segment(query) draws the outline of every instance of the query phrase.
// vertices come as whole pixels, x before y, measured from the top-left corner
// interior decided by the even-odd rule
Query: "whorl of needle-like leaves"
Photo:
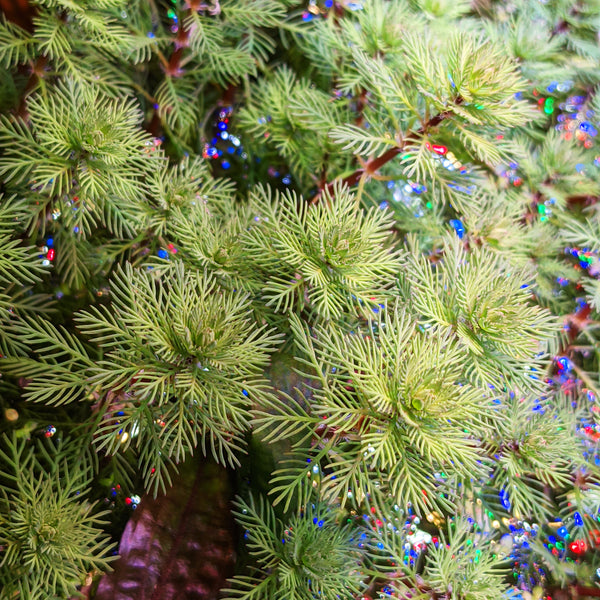
[[[339,319],[345,314],[354,315],[365,314],[390,294],[400,264],[397,252],[392,248],[390,231],[391,223],[389,214],[374,208],[366,211],[361,208],[355,196],[346,189],[338,191],[335,201],[326,196],[319,204],[311,206],[289,193],[278,195],[274,200],[267,189],[260,188],[252,194],[252,208],[256,215],[254,224],[244,235],[243,244],[249,260],[254,263],[257,275],[264,280],[262,296],[266,304],[277,312],[300,313],[307,311],[320,319]]]
[[[235,187],[230,180],[213,178],[206,160],[197,156],[193,158],[185,157],[180,163],[171,165],[166,161],[160,163],[160,168],[155,170],[148,179],[149,200],[140,207],[146,216],[143,223],[156,237],[168,236],[174,232],[185,237],[185,232],[189,232],[189,241],[191,245],[205,237],[204,229],[211,226],[211,221],[217,221],[219,212],[197,224],[198,217],[210,212],[207,207],[210,198],[210,207],[230,206]],[[203,262],[201,266],[202,271],[207,265]]]
[[[80,211],[89,217],[80,217],[82,224],[107,217],[103,212],[106,195],[115,199],[131,201],[142,197],[143,183],[140,177],[142,172],[150,172],[152,160],[144,152],[150,136],[138,127],[143,117],[133,100],[107,98],[95,87],[67,80],[57,85],[49,94],[32,96],[28,102],[31,129],[22,120],[3,117],[0,132],[0,139],[5,145],[4,154],[0,162],[0,173],[5,174],[6,180],[18,184],[25,181],[45,196],[58,200],[65,196],[72,201],[78,198]]]
[[[96,229],[106,228],[112,236],[129,237],[139,228],[142,202],[146,193],[145,175],[149,174],[159,158],[148,134],[138,126],[143,117],[134,100],[124,98],[114,99],[106,96],[96,87],[67,80],[53,88],[49,93],[32,96],[27,102],[30,124],[19,118],[0,117],[0,145],[4,146],[0,162],[0,174],[4,174],[7,186],[26,192],[30,205],[28,224],[31,230],[39,230],[43,235],[49,228],[57,249],[55,267],[67,283],[81,285],[88,275],[90,258],[85,255],[86,241]]]
[[[239,112],[238,123],[246,135],[245,145],[250,150],[255,149],[259,156],[271,155],[276,163],[283,157],[290,165],[290,171],[296,180],[307,186],[314,186],[315,174],[342,171],[345,165],[344,157],[336,150],[334,142],[327,137],[332,127],[352,117],[343,109],[345,102],[332,103],[330,96],[306,79],[299,79],[290,68],[283,66],[276,70],[271,78],[260,79],[254,87],[251,99]]]
[[[435,264],[415,246],[411,246],[411,252],[407,254],[405,271],[407,300],[411,302],[423,325],[451,331],[454,339],[467,355],[462,361],[466,376],[475,383],[494,386],[500,389],[523,390],[539,389],[543,384],[543,374],[546,364],[543,359],[547,342],[558,330],[556,320],[548,311],[533,303],[530,285],[533,276],[524,268],[511,268],[501,257],[485,247],[473,247],[469,253],[456,237],[445,240],[442,259]]]
[[[369,539],[369,553],[379,572],[390,572],[389,589],[394,597],[405,598],[452,598],[470,600],[488,600],[513,597],[505,594],[507,588],[505,581],[507,566],[506,559],[487,535],[483,535],[473,524],[473,519],[455,517],[448,520],[446,535],[442,530],[440,543],[428,544],[423,561],[409,560],[411,554],[406,550],[407,535],[393,525],[399,521],[397,514],[398,506],[391,510],[384,503],[382,517],[387,526],[376,527]]]
[[[512,510],[515,515],[534,515],[542,521],[544,515],[553,510],[551,502],[544,490],[545,485],[555,489],[566,488],[571,484],[573,469],[585,467],[581,446],[573,436],[577,420],[585,417],[568,410],[560,410],[556,398],[536,398],[530,396],[521,397],[511,394],[497,400],[495,408],[502,417],[496,421],[496,426],[487,430],[486,444],[489,457],[495,457],[490,466],[494,469],[493,480],[497,488],[501,490],[503,508]],[[589,472],[597,471],[596,467],[589,465],[584,468]]]
[[[91,474],[80,464],[68,464],[69,451],[56,449],[50,442],[36,449],[24,442],[4,436],[0,453],[3,466],[0,476],[0,600],[11,600],[15,598],[47,600],[73,597],[91,570],[110,568],[107,555],[110,550],[107,537],[101,530],[103,513],[94,513],[94,505],[85,499],[86,488]]]
[[[193,208],[177,209],[171,226],[178,241],[183,260],[195,268],[207,269],[230,289],[243,289],[253,296],[255,309],[271,320],[276,312],[280,322],[293,311],[318,320],[332,320],[368,314],[373,306],[391,296],[400,263],[398,253],[392,246],[390,214],[376,209],[364,210],[348,190],[340,190],[334,201],[325,195],[321,203],[311,206],[293,193],[277,194],[274,198],[270,189],[261,187],[251,191],[249,203],[243,204],[230,201],[214,201],[211,193],[208,199],[198,198]]]
[[[257,413],[258,430],[266,429],[268,439],[305,434],[296,443],[299,453],[312,457],[313,462],[321,465],[325,474],[320,482],[325,497],[347,499],[347,492],[359,500],[366,494],[389,493],[399,503],[412,502],[414,506],[427,510],[439,505],[452,505],[452,500],[440,496],[434,473],[445,471],[461,478],[480,477],[485,470],[480,463],[484,455],[477,438],[486,418],[493,420],[495,415],[484,391],[466,384],[462,376],[464,351],[447,332],[418,330],[403,309],[393,306],[382,311],[377,321],[367,328],[346,334],[331,328],[315,327],[310,335],[297,318],[292,317],[292,327],[309,376],[316,377],[318,384],[312,393],[309,412],[288,403],[272,404],[273,411]],[[272,492],[282,499],[305,488],[315,477],[307,479],[307,468],[299,462],[286,463],[275,473]]]
[[[295,513],[284,523],[277,519],[272,507],[261,497],[257,503],[251,496],[249,503],[239,498],[235,503],[234,514],[239,525],[245,530],[248,549],[256,563],[253,576],[239,575],[228,581],[234,587],[224,590],[226,600],[312,600],[316,597],[352,600],[364,589],[364,575],[360,568],[364,552],[359,546],[358,537],[350,525],[337,523],[335,508],[322,504],[309,504],[304,511]]]
[[[243,433],[249,428],[250,406],[269,397],[269,387],[261,375],[280,337],[253,322],[249,301],[243,293],[219,289],[213,277],[199,272],[186,272],[179,262],[158,279],[151,271],[136,271],[130,266],[118,271],[111,284],[112,307],[94,307],[75,318],[79,328],[103,349],[103,357],[90,371],[90,380],[102,394],[121,392],[120,401],[113,406],[108,406],[97,435],[98,445],[113,452],[132,443],[138,450],[148,485],[164,465],[171,460],[179,462],[198,445],[218,462],[233,465],[238,463],[237,452],[243,449]],[[159,483],[152,483],[155,492]]]

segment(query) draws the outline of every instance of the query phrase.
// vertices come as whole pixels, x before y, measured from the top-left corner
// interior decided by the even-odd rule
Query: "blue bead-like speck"
[[[465,231],[463,223],[460,220],[456,219],[452,219],[448,222],[454,229],[459,239],[462,239],[464,235]]]

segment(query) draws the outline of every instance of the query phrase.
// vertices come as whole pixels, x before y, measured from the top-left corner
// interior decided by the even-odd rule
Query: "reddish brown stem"
[[[172,54],[169,61],[168,65],[165,71],[169,76],[176,77],[181,74],[180,64],[182,59],[183,47],[178,47]]]
[[[574,588],[575,594],[573,594],[573,598],[583,597],[587,596],[588,597],[596,597],[600,598],[600,588],[581,586],[583,585],[575,585]]]
[[[180,76],[182,72],[183,51],[189,44],[190,29],[185,27],[185,19],[182,18],[175,41],[175,49],[168,62],[165,66],[165,70],[168,75],[174,77]],[[214,4],[209,6],[201,0],[186,0],[186,6],[188,7],[187,14],[190,15],[194,12],[207,10],[210,14],[214,16],[218,15],[221,11],[218,0],[214,0]]]
[[[341,180],[335,180],[322,187],[310,202],[311,205],[316,204],[324,193],[333,199],[336,185],[352,187],[358,183],[363,175],[369,176],[374,174],[383,166],[389,162],[404,150],[405,143],[390,149],[380,156],[367,161],[362,168],[357,169],[351,174]],[[433,117],[423,124],[421,128],[405,137],[406,140],[418,138],[425,134],[429,129],[438,125],[450,115],[452,111],[446,111]],[[459,97],[456,101],[456,104],[462,104],[463,100]]]
[[[366,106],[367,102],[367,91],[363,88],[360,93],[357,99],[357,112],[358,114],[355,123],[358,127],[362,126],[364,120],[363,111]]]
[[[16,113],[23,118],[26,118],[27,114],[26,102],[27,98],[37,84],[39,78],[42,78],[44,70],[48,61],[47,56],[43,55],[38,57],[32,66],[30,76],[24,90]]]
[[[223,106],[230,106],[234,104],[235,99],[238,88],[238,86],[230,83],[224,92],[221,101]]]
[[[33,20],[38,10],[30,5],[28,0],[0,0],[0,10],[8,20],[28,31],[33,32]]]
[[[564,588],[555,586],[545,589],[545,594],[547,594],[556,600],[582,600],[585,598],[600,598],[600,588],[594,587],[583,586],[579,584],[575,584]]]
[[[189,41],[190,29],[185,27],[185,17],[181,21],[174,43],[175,45],[175,49],[171,55],[168,64],[165,68],[165,72],[172,77],[177,77],[182,74],[182,70],[181,66],[182,62],[184,49],[189,45]],[[188,8],[188,14],[192,14],[193,7]]]

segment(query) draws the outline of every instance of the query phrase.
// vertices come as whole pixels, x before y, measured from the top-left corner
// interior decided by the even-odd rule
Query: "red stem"
[[[189,37],[190,29],[185,28],[185,19],[183,18],[179,27],[175,41],[175,49],[170,58],[168,64],[165,69],[166,74],[173,77],[177,77],[182,74],[181,65],[184,49],[189,45]],[[191,14],[193,9],[189,7],[188,14]]]
[[[334,190],[336,184],[351,187],[357,184],[364,174],[371,175],[375,173],[383,166],[394,158],[404,150],[405,143],[385,151],[385,153],[378,157],[367,161],[362,168],[357,169],[351,174],[341,180],[335,180],[322,187],[310,202],[311,205],[316,204],[324,193],[325,193],[333,199],[335,195]],[[433,117],[414,133],[410,133],[405,139],[412,139],[420,137],[429,129],[438,125],[450,115],[452,111],[446,111]],[[456,101],[457,106],[464,101],[459,97]]]

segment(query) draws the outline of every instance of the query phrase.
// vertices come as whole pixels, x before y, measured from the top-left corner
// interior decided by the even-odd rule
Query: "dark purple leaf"
[[[224,468],[202,459],[190,459],[182,466],[180,475],[174,478],[173,485],[165,495],[157,498],[144,497],[124,529],[119,548],[120,559],[113,564],[114,572],[102,576],[95,596],[95,600],[217,600],[219,591],[233,572],[235,557],[234,527],[229,505],[231,491],[227,472]]]

